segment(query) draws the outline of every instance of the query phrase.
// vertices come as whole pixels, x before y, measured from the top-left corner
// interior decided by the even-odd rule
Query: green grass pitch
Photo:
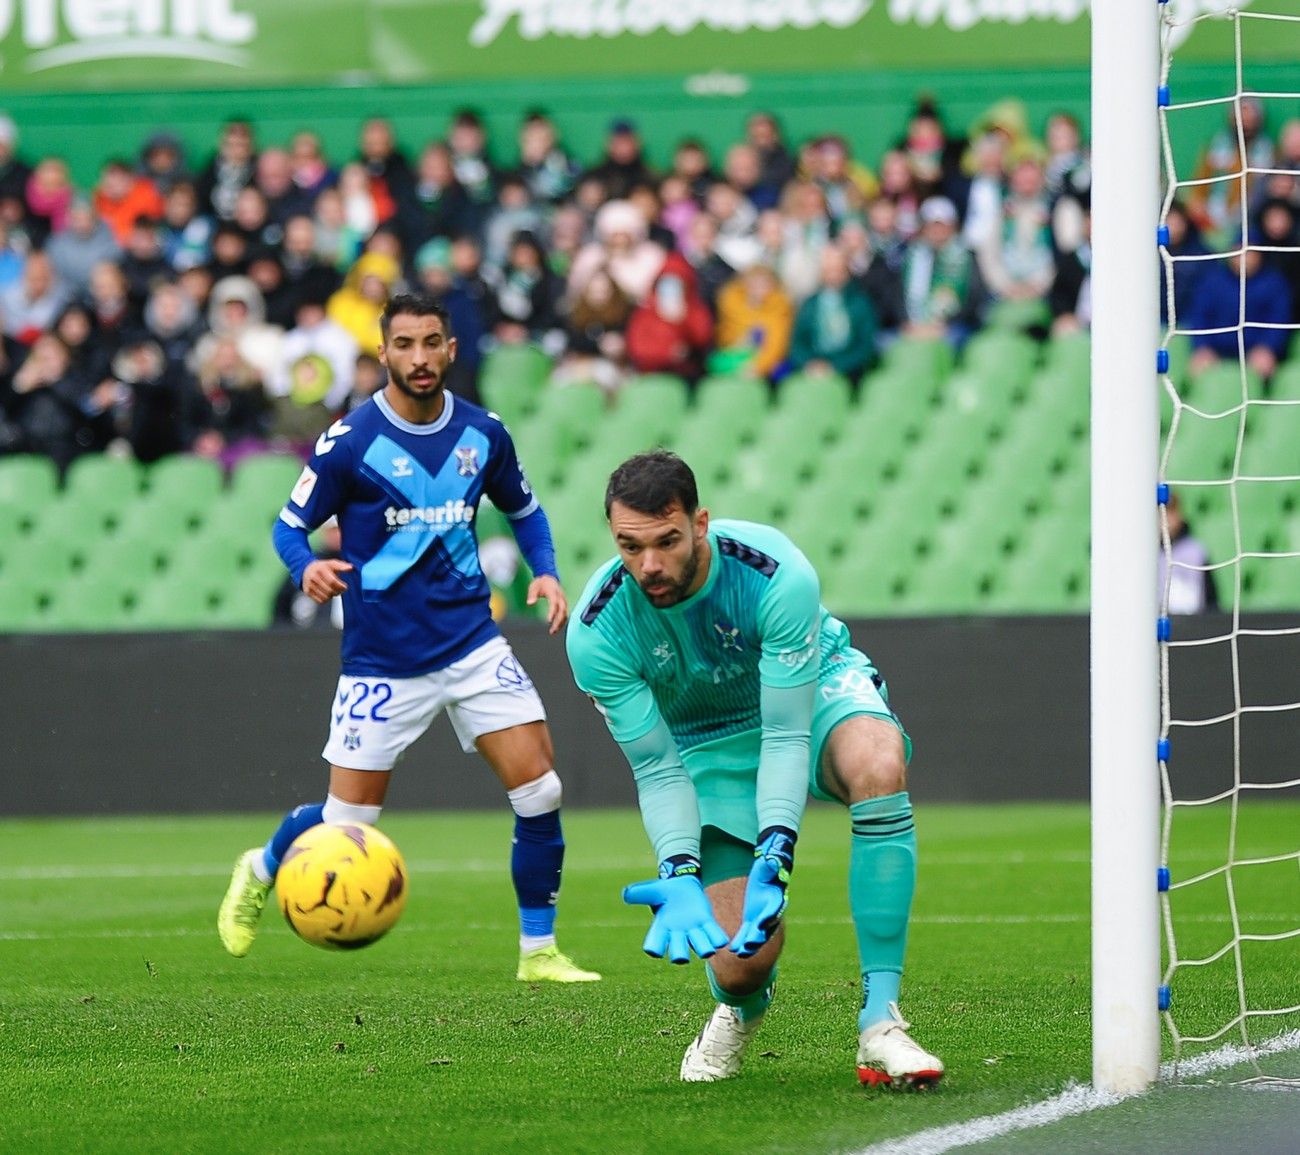
[[[928,1095],[864,1091],[854,1077],[856,958],[845,893],[848,833],[842,811],[813,807],[800,843],[777,999],[738,1079],[709,1086],[677,1081],[679,1057],[711,1009],[700,963],[676,968],[639,952],[647,915],[620,903],[621,886],[651,873],[650,851],[633,812],[571,811],[559,930],[564,948],[606,978],[592,987],[529,986],[513,981],[517,930],[508,873],[509,814],[386,813],[384,823],[412,867],[411,898],[402,922],[384,941],[360,953],[323,953],[297,940],[272,908],[250,956],[229,959],[215,938],[214,917],[235,854],[267,836],[272,816],[2,821],[0,836],[0,1151],[29,1152],[624,1152],[849,1152],[911,1133],[1005,1111],[1089,1079],[1089,873],[1087,813],[1083,806],[918,807],[921,865],[902,1001],[917,1035],[947,1061],[949,1076]],[[1080,1151],[1111,1127],[1126,1135],[1163,1113],[1157,1132],[1168,1137],[1199,1110],[1204,1125],[1257,1114],[1264,1102],[1171,1089],[1079,1124]],[[1293,860],[1288,870],[1238,871],[1237,900],[1250,929],[1272,934],[1300,926],[1300,884]],[[1298,950],[1295,939],[1247,946],[1251,1002],[1272,1007],[1297,1002]],[[1242,812],[1240,856],[1295,852],[1300,806],[1272,803]],[[1175,865],[1194,873],[1224,861],[1226,827],[1216,815],[1188,813],[1175,822]],[[1237,992],[1228,969],[1216,966],[1177,982],[1177,1004],[1191,1026],[1231,1011]],[[1230,934],[1220,879],[1178,896],[1190,946],[1212,949]],[[980,1149],[1042,1150],[1043,1132]],[[1298,1026],[1294,1018],[1265,1022],[1260,1037]]]

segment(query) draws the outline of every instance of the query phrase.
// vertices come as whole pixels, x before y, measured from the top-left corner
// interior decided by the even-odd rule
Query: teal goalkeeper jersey
[[[748,842],[769,825],[799,828],[807,793],[811,720],[823,625],[839,625],[820,607],[816,572],[787,536],[768,526],[719,519],[710,524],[711,563],[705,583],[694,595],[668,609],[655,608],[617,558],[600,568],[583,591],[569,623],[566,646],[577,685],[593,699],[633,768],[646,827],[660,860],[677,853],[697,853],[700,824],[714,825]]]

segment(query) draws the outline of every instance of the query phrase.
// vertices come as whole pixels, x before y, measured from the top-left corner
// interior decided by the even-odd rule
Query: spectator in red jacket
[[[662,372],[675,374],[692,381],[700,375],[705,357],[713,339],[713,318],[698,290],[695,273],[688,261],[679,253],[672,253],[667,258],[650,294],[633,312],[627,327],[627,350],[630,363],[640,373]]]

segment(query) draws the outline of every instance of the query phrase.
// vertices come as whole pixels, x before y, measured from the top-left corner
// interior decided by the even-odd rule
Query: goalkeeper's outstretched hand
[[[715,919],[707,896],[700,881],[698,861],[687,856],[677,856],[661,864],[660,878],[628,885],[623,892],[624,902],[649,905],[655,917],[643,944],[644,951],[653,957],[662,958],[666,953],[672,963],[684,964],[689,961],[692,948],[700,958],[708,958],[728,944],[728,936]]]
[[[730,942],[730,948],[738,957],[749,957],[758,951],[775,933],[787,904],[786,892],[793,865],[793,851],[797,835],[791,829],[772,827],[762,832],[755,853],[755,860],[747,880],[740,928]]]

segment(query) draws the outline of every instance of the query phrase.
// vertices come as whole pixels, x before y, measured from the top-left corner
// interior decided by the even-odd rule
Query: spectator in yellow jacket
[[[343,287],[330,296],[327,305],[327,315],[351,334],[360,349],[367,352],[377,350],[382,343],[379,318],[400,276],[400,267],[393,258],[383,253],[369,252],[361,255],[347,273]]]
[[[720,291],[717,300],[717,336],[718,352],[709,365],[712,372],[731,372],[774,380],[786,369],[794,318],[794,307],[772,267],[759,262],[727,283]]]

